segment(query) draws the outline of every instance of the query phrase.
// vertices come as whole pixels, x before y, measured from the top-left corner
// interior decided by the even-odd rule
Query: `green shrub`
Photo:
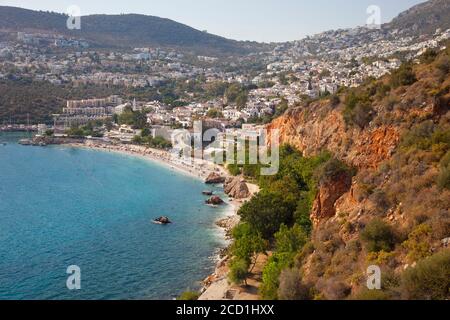
[[[395,236],[393,231],[391,227],[387,223],[380,219],[376,218],[367,224],[365,228],[361,233],[361,239],[366,245],[368,252],[378,252],[380,251],[391,252],[394,247],[395,243]]]
[[[294,214],[295,223],[298,225],[309,235],[312,231],[312,222],[310,218],[310,214],[315,195],[316,192],[302,192],[299,197],[299,202],[298,200],[297,208]]]
[[[276,300],[278,296],[279,278],[282,270],[291,267],[294,263],[294,258],[307,242],[308,238],[304,230],[300,226],[295,225],[290,230],[286,225],[282,225],[279,232],[275,233],[275,251],[263,271],[263,281],[261,287],[261,293],[264,299]]]
[[[293,269],[286,269],[281,272],[279,279],[278,298],[281,300],[293,301],[298,300],[307,300],[311,299],[308,287],[302,284],[300,275],[299,270]]]
[[[391,79],[391,83],[392,87],[396,88],[401,86],[405,86],[414,84],[417,80],[417,79],[413,70],[412,65],[411,63],[405,63],[400,66],[400,68],[392,72]]]
[[[286,225],[282,225],[279,231],[275,235],[276,253],[286,253],[291,254],[293,259],[296,253],[307,243],[308,239],[307,235],[303,229],[299,225],[294,225],[290,230]]]
[[[423,150],[426,150],[430,148],[432,144],[431,139],[433,135],[435,128],[435,124],[431,121],[426,121],[414,127],[405,134],[403,136],[401,140],[401,146],[405,148],[410,148],[412,147]]]
[[[445,250],[421,261],[414,268],[412,267],[405,271],[402,276],[402,293],[404,298],[410,300],[446,300],[450,299],[450,250]]]
[[[449,151],[441,158],[440,163],[441,168],[445,168],[450,166],[450,151]]]
[[[438,187],[442,190],[445,189],[450,190],[450,151],[449,151],[441,158],[440,163],[440,170],[439,174],[437,178],[437,183]]]
[[[343,111],[343,116],[345,121],[347,125],[355,124],[359,126],[360,128],[364,128],[373,118],[374,113],[371,105],[371,101],[369,97],[366,93],[359,93],[356,91],[351,91],[348,95],[346,99],[345,107]]]
[[[231,164],[227,166],[227,168],[230,174],[234,176],[237,176],[241,174],[241,168],[236,164]]]
[[[444,168],[441,168],[440,172],[437,178],[437,183],[438,187],[442,190],[445,189],[450,190],[450,165]]]
[[[444,55],[438,59],[436,67],[441,73],[441,74],[445,76],[446,75],[450,72],[450,59],[448,55]]]
[[[415,228],[410,234],[407,241],[404,242],[403,245],[408,251],[408,260],[412,262],[422,259],[430,255],[431,249],[430,238],[429,240],[432,229],[428,224],[421,224]]]
[[[425,63],[428,64],[433,62],[436,58],[438,56],[438,52],[434,49],[430,49],[432,48],[428,49],[421,55],[420,59],[421,63]]]
[[[355,173],[354,169],[350,168],[343,162],[335,158],[332,158],[327,161],[321,166],[317,169],[315,174],[318,181],[322,184],[330,182],[342,177],[344,175],[350,177],[354,175]]]
[[[198,292],[187,291],[187,292],[182,293],[177,299],[177,300],[184,301],[195,301],[199,299],[200,295]]]
[[[263,272],[262,283],[260,287],[260,294],[262,299],[269,300],[277,300],[278,298],[279,277],[282,269],[281,265],[275,260],[271,258],[267,264],[264,268]]]

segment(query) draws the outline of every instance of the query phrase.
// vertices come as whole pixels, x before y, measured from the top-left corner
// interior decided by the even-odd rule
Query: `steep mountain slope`
[[[424,3],[422,3],[411,8],[402,13],[391,22],[388,26],[393,29],[399,29],[402,33],[414,36],[418,34],[432,34],[439,28],[446,30],[446,29],[450,28],[450,0],[431,0]]]
[[[66,28],[67,15],[50,12],[34,11],[20,8],[0,6],[0,30],[7,31],[38,31],[62,34],[86,39],[99,46],[110,47],[136,47],[153,45],[184,48],[226,54],[246,53],[251,49],[257,49],[261,46],[254,43],[246,42],[240,42],[209,34],[171,20],[157,17],[134,14],[118,15],[98,15],[82,16],[81,21],[81,30],[70,30]]]
[[[314,156],[325,150],[331,151],[337,158],[358,170],[354,177],[338,175],[334,179],[319,183],[317,194],[310,214],[314,226],[310,242],[298,254],[294,268],[299,275],[301,286],[309,289],[309,298],[322,299],[362,298],[367,299],[448,299],[450,256],[448,246],[450,231],[450,48],[438,54],[429,56],[419,65],[405,65],[398,71],[378,81],[369,81],[360,88],[344,90],[331,99],[324,99],[294,108],[269,125],[269,129],[280,129],[282,143],[291,144],[308,156]],[[367,269],[371,264],[382,268],[382,291],[368,291],[366,287]],[[282,280],[281,292],[291,292],[290,284]]]

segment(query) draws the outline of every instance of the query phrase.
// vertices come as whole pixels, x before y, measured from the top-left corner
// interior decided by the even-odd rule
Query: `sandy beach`
[[[205,180],[211,172],[215,172],[225,177],[230,177],[229,173],[222,167],[210,162],[203,160],[197,160],[193,163],[179,158],[167,151],[155,149],[143,146],[133,145],[115,145],[88,141],[84,143],[73,143],[69,145],[73,147],[86,148],[108,152],[112,152],[141,157],[167,167],[180,173],[189,175],[193,178],[198,179]],[[218,259],[214,273],[206,278],[203,282],[203,286],[199,300],[243,300],[254,299],[258,294],[243,295],[227,281],[229,257],[221,255]],[[242,205],[254,195],[259,192],[259,187],[253,184],[247,183],[249,189],[251,194],[250,198],[238,200],[233,199],[227,203],[232,207],[226,213],[225,217],[223,216],[216,222],[217,226],[223,229],[225,237],[227,241],[231,241],[230,234],[232,229],[239,223],[240,219],[237,213]]]
[[[167,167],[180,173],[189,175],[194,178],[205,180],[211,172],[216,172],[226,177],[229,176],[228,172],[222,167],[210,162],[204,160],[198,159],[194,161],[187,160],[175,157],[174,155],[167,151],[136,145],[129,145],[119,144],[119,145],[99,143],[90,141],[86,141],[85,143],[71,143],[69,146],[93,149],[109,152],[114,152],[129,155],[141,157]]]

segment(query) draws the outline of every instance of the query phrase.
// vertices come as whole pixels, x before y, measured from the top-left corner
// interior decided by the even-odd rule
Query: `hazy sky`
[[[201,30],[206,30],[211,33],[238,40],[251,40],[268,42],[294,40],[326,30],[348,27],[352,27],[365,24],[368,16],[365,10],[371,5],[378,5],[381,9],[382,22],[388,22],[400,12],[425,0],[125,0],[9,0],[0,0],[0,5],[16,6],[33,9],[48,10],[59,12],[66,12],[66,8],[72,5],[76,5],[80,7],[82,15],[97,13],[111,14],[126,13],[137,13],[169,18]]]

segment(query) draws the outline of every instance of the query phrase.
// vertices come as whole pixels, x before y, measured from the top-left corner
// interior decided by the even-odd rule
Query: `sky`
[[[236,40],[248,40],[262,42],[279,42],[297,40],[306,36],[333,29],[353,27],[365,24],[369,16],[366,11],[370,5],[379,5],[382,23],[388,22],[401,12],[425,0],[275,0],[125,0],[9,0],[0,0],[0,5],[21,7],[30,9],[60,12],[66,13],[68,7],[75,5],[79,7],[82,15],[95,14],[107,14],[136,13],[157,16],[174,20],[188,25],[197,29]]]

